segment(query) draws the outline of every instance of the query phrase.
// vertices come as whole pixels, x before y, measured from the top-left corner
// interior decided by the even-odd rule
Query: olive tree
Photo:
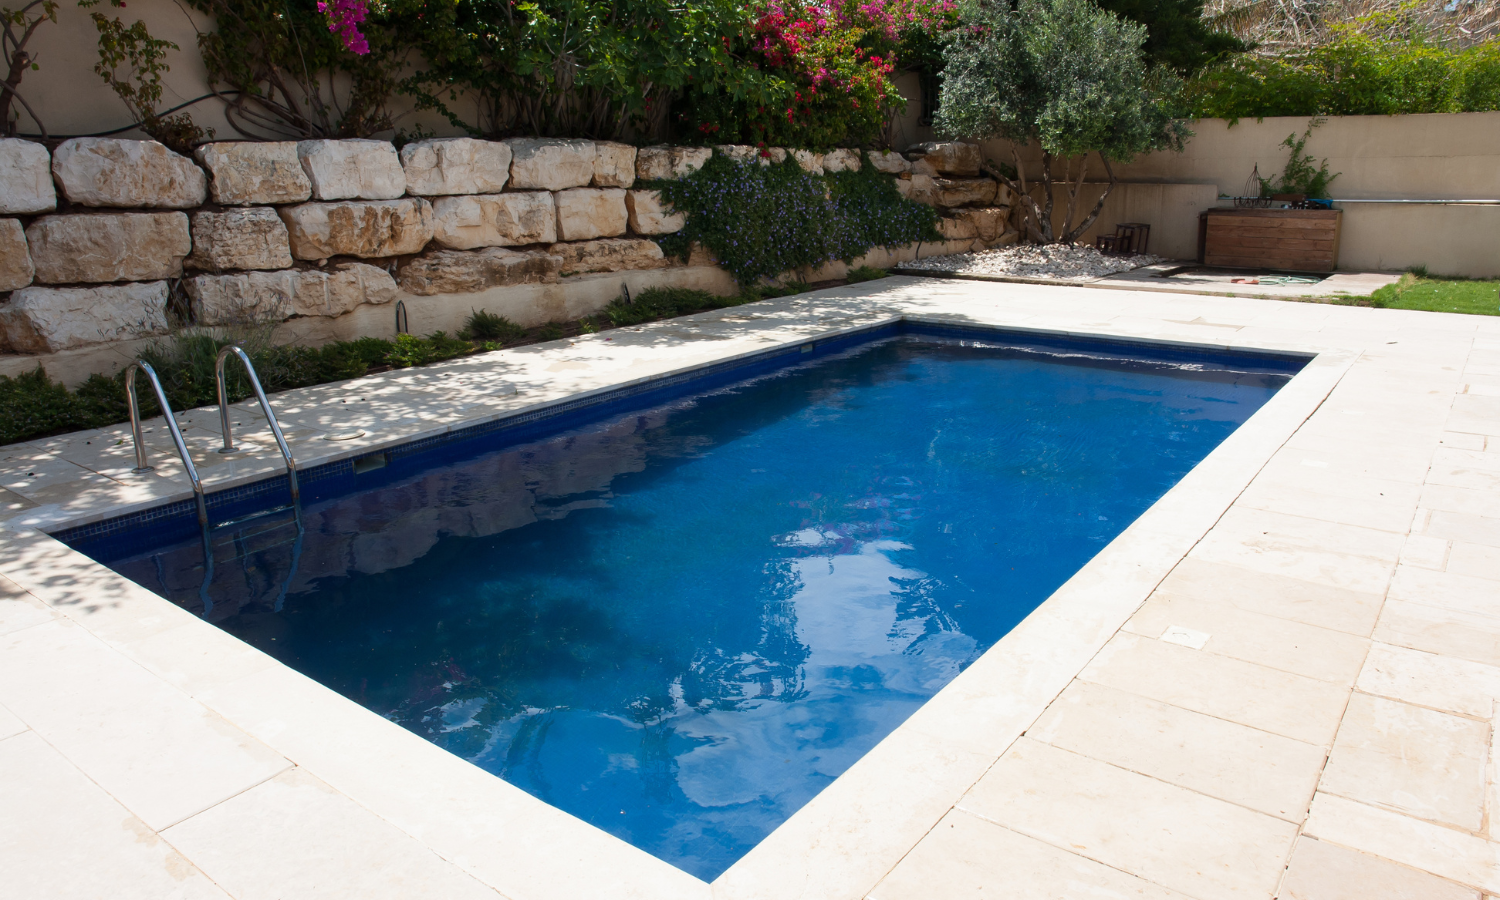
[[[1015,169],[986,161],[986,172],[1012,187],[1024,205],[1027,237],[1037,243],[1072,242],[1093,224],[1117,181],[1110,161],[1127,161],[1136,154],[1161,149],[1180,150],[1189,130],[1173,114],[1179,81],[1166,70],[1148,68],[1141,53],[1147,30],[1083,0],[996,0],[968,4],[944,54],[946,63],[935,128],[946,136],[1011,140]],[[1091,154],[1097,154],[1110,181],[1088,215],[1072,224]],[[1041,146],[1040,203],[1030,192],[1018,148],[1034,141]],[[1067,204],[1060,229],[1053,228],[1054,185],[1059,179],[1066,190]]]

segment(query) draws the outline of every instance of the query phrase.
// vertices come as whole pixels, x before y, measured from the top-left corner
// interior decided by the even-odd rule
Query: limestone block
[[[62,288],[32,286],[15,291],[7,303],[0,304],[0,334],[13,350],[22,353],[51,353],[88,345],[167,333],[166,305],[168,293],[165,280],[146,283]]]
[[[17,219],[0,219],[0,291],[9,291],[24,287],[32,282],[34,274],[34,267],[28,249],[24,231]]]
[[[288,230],[275,210],[263,206],[244,209],[232,209],[221,212],[197,212],[192,217],[192,253],[185,261],[186,267],[218,271],[237,269],[280,269],[290,267],[292,263]]]
[[[53,211],[56,207],[56,196],[52,177],[50,156],[43,145],[28,140],[8,138],[0,140],[0,213],[25,215]]]
[[[405,175],[394,146],[386,141],[362,139],[342,140],[309,140],[297,142],[296,148],[300,163],[311,184],[313,199],[320,200],[366,199],[383,200],[401,197],[406,191]]]
[[[431,204],[423,198],[404,198],[397,200],[312,203],[277,209],[288,230],[293,258],[305,260],[320,260],[339,255],[366,257],[386,257],[420,252],[434,236],[434,217]]]
[[[460,137],[421,141],[405,145],[400,152],[400,161],[405,174],[407,192],[414,195],[435,196],[497,193],[503,190],[509,178],[512,156],[511,147],[503,142],[493,142]]]
[[[550,250],[551,254],[562,259],[562,272],[569,275],[597,272],[609,272],[636,269],[649,269],[665,267],[667,262],[659,245],[652,240],[627,238],[554,244]]]
[[[344,314],[363,304],[383,304],[394,300],[397,292],[394,280],[384,269],[361,263],[345,263],[323,270],[289,270],[218,275],[199,275],[186,280],[186,287],[196,324],[206,326],[281,322],[293,315],[335,317]]]
[[[898,175],[910,171],[910,164],[901,154],[891,151],[869,151],[868,156],[871,163],[878,171],[888,174]]]
[[[544,251],[515,251],[499,248],[487,248],[478,251],[432,250],[413,260],[399,271],[399,284],[401,289],[411,294],[426,296],[441,294],[474,293],[494,287],[530,283],[556,283],[563,259]]]
[[[975,224],[966,218],[948,217],[939,217],[938,222],[938,230],[945,240],[951,241],[966,240],[972,240],[978,236]]]
[[[627,193],[626,204],[630,231],[639,235],[649,235],[674,233],[681,230],[686,225],[686,215],[681,213],[668,213],[658,191],[649,190],[632,190]]]
[[[997,183],[993,180],[979,178],[967,179],[945,178],[933,178],[935,204],[940,207],[950,208],[973,205],[983,205],[992,203],[996,196]]]
[[[95,207],[189,208],[201,205],[207,197],[207,176],[196,164],[155,141],[142,141],[105,138],[75,138],[62,142],[53,155],[52,172],[64,195],[70,202]]]
[[[558,192],[555,196],[557,209],[557,236],[560,241],[591,240],[597,238],[618,236],[626,232],[628,218],[625,200],[627,192],[617,188],[594,189],[590,188],[576,188]]]
[[[449,249],[466,249],[554,242],[557,238],[557,217],[553,194],[544,190],[501,194],[442,197],[433,201],[434,235],[438,244]]]
[[[979,175],[982,156],[978,145],[955,142],[930,142],[915,146],[912,151],[924,153],[923,159],[933,167],[939,175],[966,177],[974,177]]]
[[[913,175],[908,179],[898,179],[895,184],[898,193],[910,200],[928,205],[936,205],[937,199],[937,193],[934,179],[925,175]]]
[[[785,163],[789,152],[783,148],[768,148],[766,157],[770,163],[777,164]]]
[[[824,155],[822,165],[825,173],[830,173],[844,171],[860,171],[862,164],[858,151],[847,149],[836,149]]]
[[[1020,234],[1016,229],[1008,227],[999,235],[995,239],[985,242],[988,248],[991,249],[1014,245],[1019,241]]]
[[[191,250],[188,216],[180,212],[45,216],[35,221],[25,230],[38,282],[49,284],[88,282],[149,281],[181,275],[183,260]]]
[[[807,173],[820,176],[824,174],[824,169],[823,165],[824,155],[805,150],[791,150],[791,155],[802,169]]]
[[[516,189],[539,189],[553,191],[586,186],[592,183],[597,152],[595,142],[584,140],[538,139],[526,138],[506,140],[513,153],[511,168],[511,188]]]
[[[684,177],[700,169],[711,158],[713,150],[706,147],[688,147],[660,145],[641,149],[637,155],[636,172],[639,180],[669,180]]]
[[[299,160],[296,142],[220,142],[199,146],[194,152],[195,159],[211,173],[210,193],[214,202],[222,205],[279,204],[304,202],[312,196],[311,183]]]
[[[924,158],[919,158],[911,163],[911,173],[935,177],[939,174],[935,166]]]
[[[595,142],[596,152],[593,177],[591,184],[595,187],[630,188],[636,179],[636,161],[637,151],[634,146],[612,142]]]
[[[769,160],[762,157],[758,148],[750,145],[716,145],[713,149],[714,153],[728,158],[740,163],[748,163],[758,161],[765,162]]]
[[[957,220],[968,222],[974,230],[974,236],[986,242],[996,241],[1007,229],[1010,209],[1001,207],[988,207],[986,208],[972,208],[956,211],[952,217]]]

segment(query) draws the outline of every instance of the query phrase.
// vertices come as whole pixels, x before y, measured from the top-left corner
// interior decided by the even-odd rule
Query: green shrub
[[[64,386],[51,382],[39,365],[33,372],[13,377],[0,375],[0,444],[14,443],[35,435],[88,427],[87,418]]]
[[[682,288],[650,288],[638,294],[628,304],[623,297],[609,303],[604,312],[614,326],[619,327],[634,325],[663,318],[668,318],[733,304],[734,300],[717,297],[705,291]]]
[[[685,178],[655,185],[672,208],[687,215],[685,229],[662,241],[663,249],[685,258],[693,242],[702,243],[742,286],[837,259],[850,260],[877,246],[899,246],[918,241],[938,240],[935,209],[906,200],[896,191],[892,180],[867,165],[859,172],[842,172],[819,178],[804,171],[790,158],[779,164],[742,163],[716,154],[700,170]]]
[[[459,334],[461,338],[472,340],[505,342],[518,339],[525,335],[525,330],[505,317],[485,311],[473,310]]]
[[[888,271],[884,269],[868,266],[862,266],[849,270],[845,280],[850,284],[854,284],[887,277]]]

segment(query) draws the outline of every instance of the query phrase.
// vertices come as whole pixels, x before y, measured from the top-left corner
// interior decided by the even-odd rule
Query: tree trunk
[[[1091,227],[1101,213],[1107,198],[1114,188],[1117,182],[1115,175],[1107,157],[1101,151],[1100,156],[1109,176],[1109,182],[1089,214],[1075,227],[1067,231],[1062,240],[1070,243],[1074,241]],[[1082,178],[1080,174],[1079,189],[1082,185]]]

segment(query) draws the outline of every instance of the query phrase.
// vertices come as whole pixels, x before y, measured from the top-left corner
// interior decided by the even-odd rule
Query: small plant
[[[164,116],[156,113],[163,94],[162,76],[170,70],[165,61],[167,52],[181,49],[174,42],[153,37],[140,19],[128,27],[118,18],[111,18],[95,10],[90,14],[99,36],[98,47],[99,60],[94,69],[124,103],[146,133],[179,153],[190,154],[195,144],[214,135],[213,129],[204,129],[194,124],[188,112]],[[86,7],[96,6],[102,0],[81,0],[80,5]],[[125,0],[109,0],[111,7],[125,8]]]
[[[525,333],[525,329],[503,316],[485,311],[471,310],[471,315],[466,321],[464,327],[457,333],[460,338],[470,340],[505,342],[520,339]]]
[[[560,324],[556,323],[549,323],[537,329],[536,338],[541,341],[551,341],[561,339],[564,335],[564,331]]]
[[[1291,134],[1280,144],[1290,150],[1289,158],[1283,171],[1278,180],[1261,179],[1261,196],[1271,196],[1277,194],[1303,194],[1310,198],[1328,198],[1330,183],[1342,173],[1329,174],[1328,159],[1324,159],[1315,168],[1313,156],[1303,152],[1313,130],[1325,121],[1318,117],[1309,121],[1307,128],[1301,136]]]
[[[855,284],[887,277],[888,271],[884,269],[868,266],[862,266],[849,270],[845,280],[850,284]]]

